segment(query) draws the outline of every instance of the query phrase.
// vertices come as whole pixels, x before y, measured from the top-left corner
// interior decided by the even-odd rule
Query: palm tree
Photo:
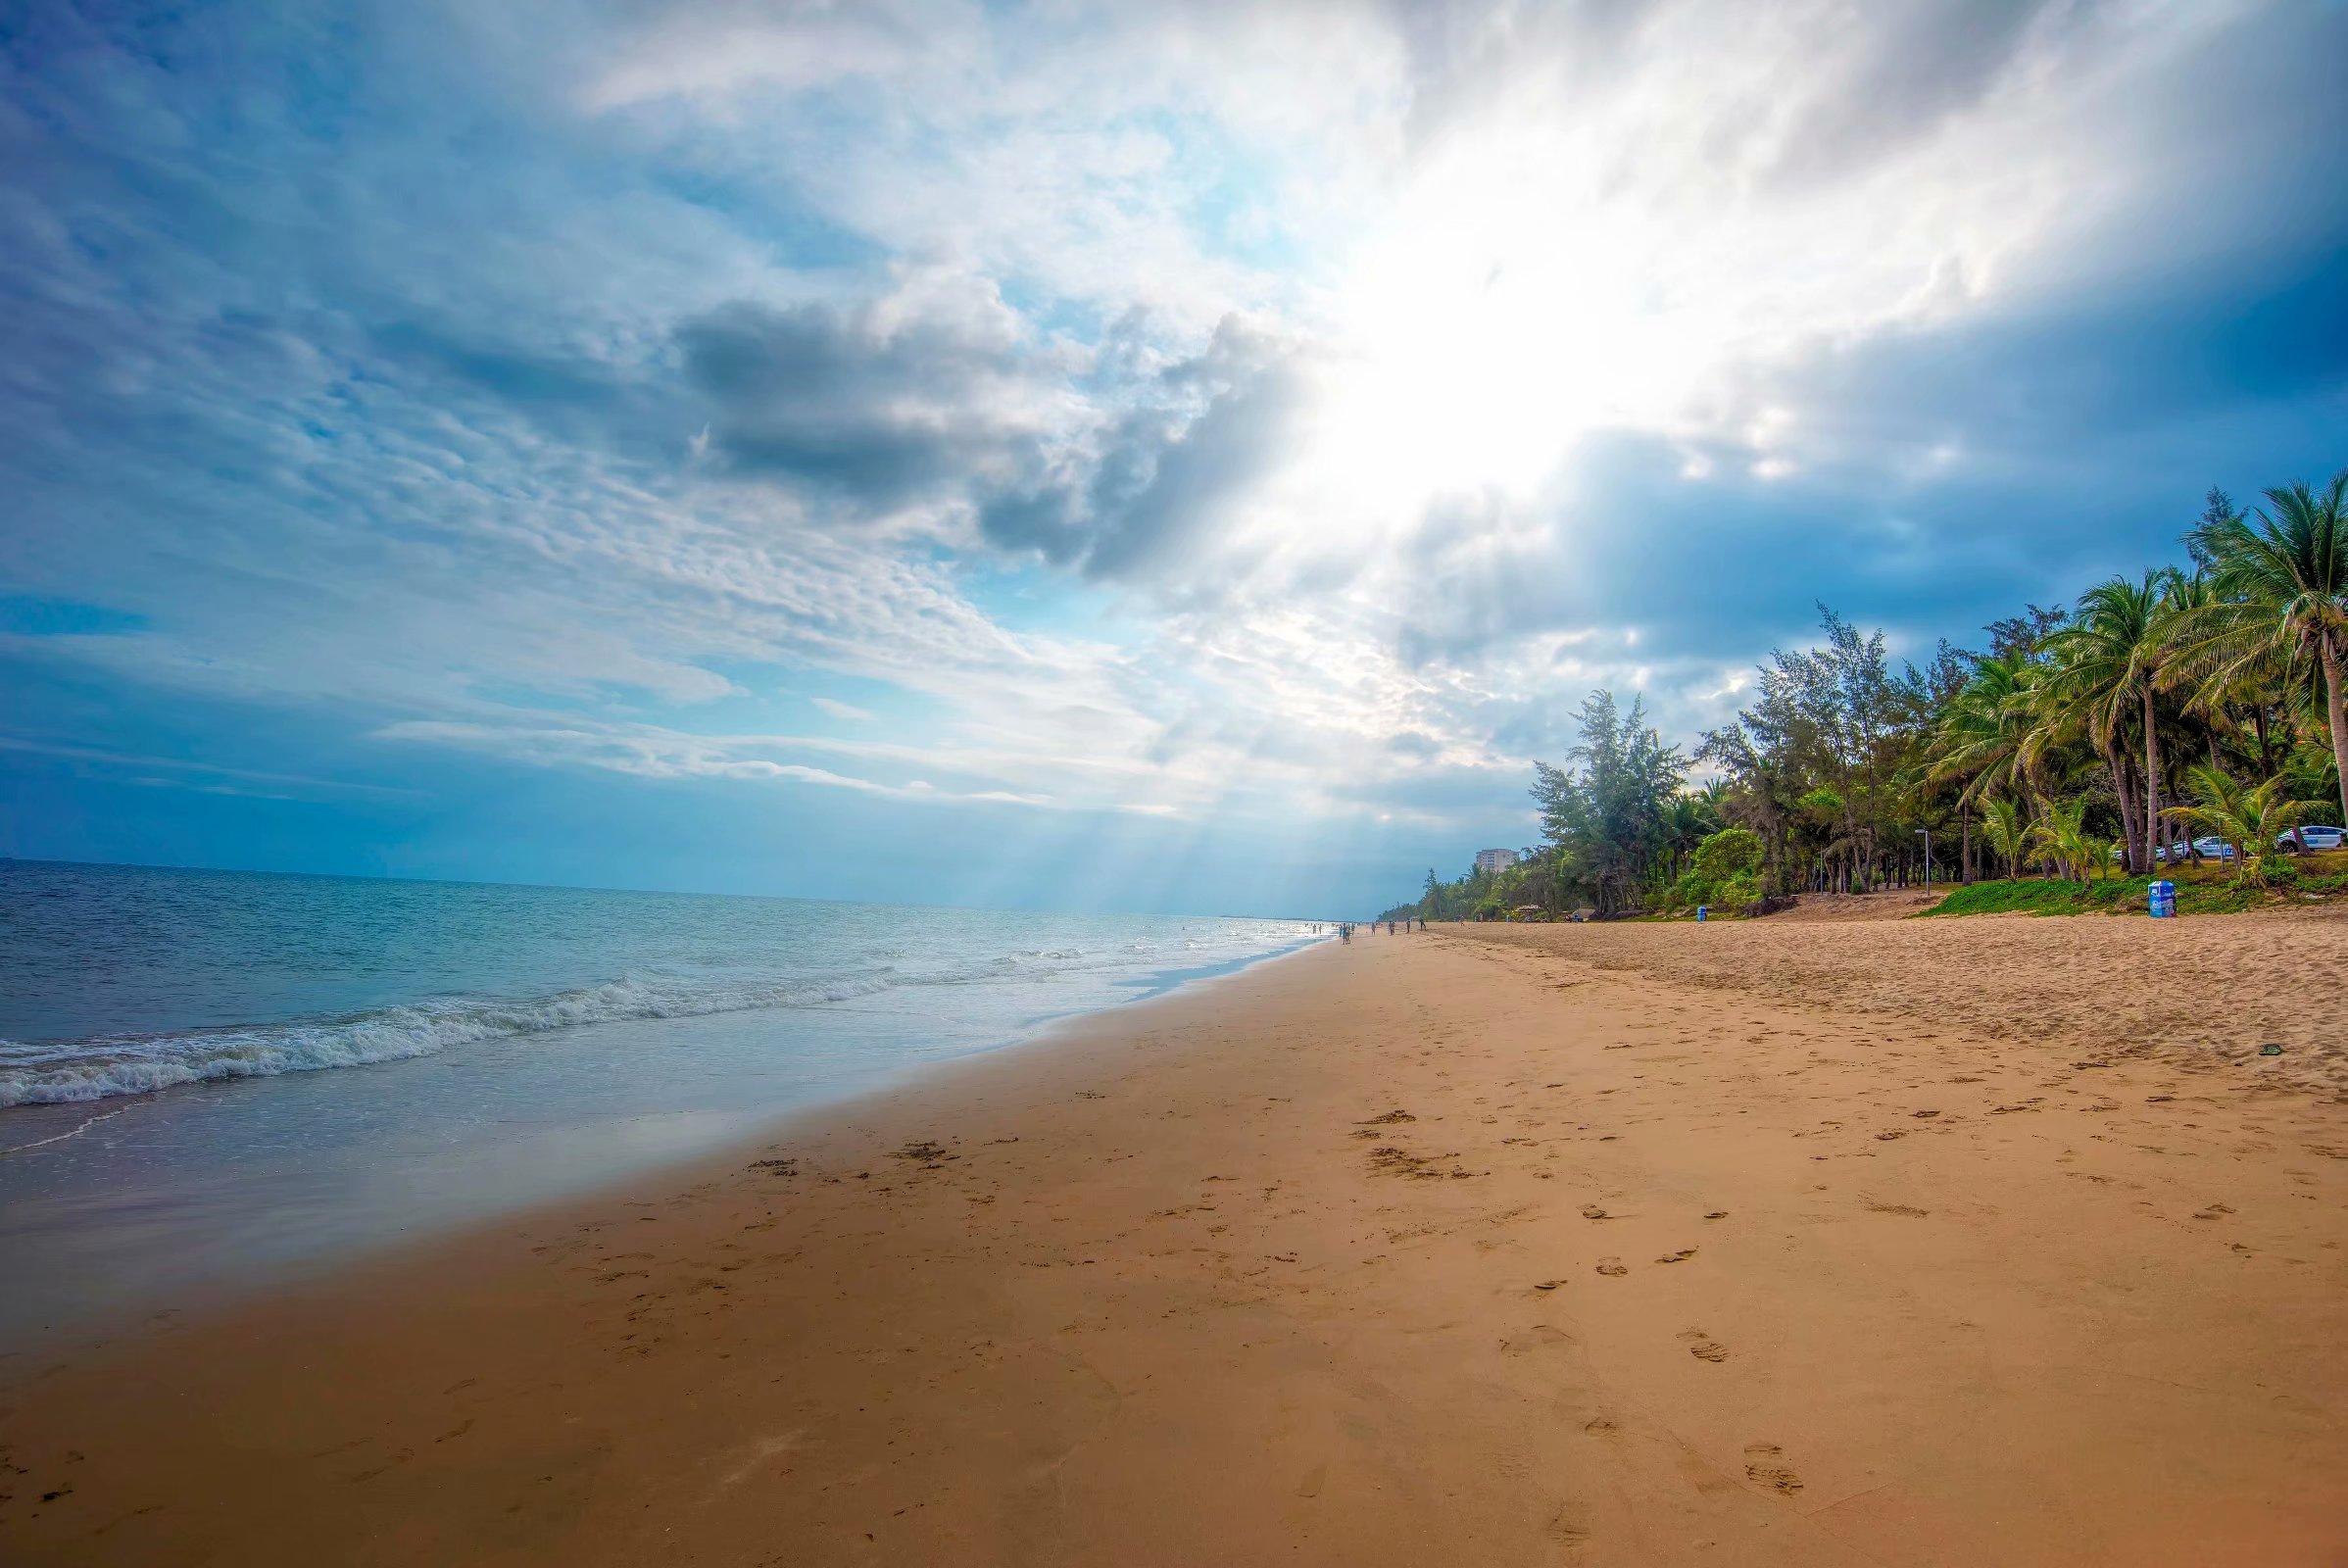
[[[2098,840],[2084,830],[2083,820],[2087,800],[2083,795],[2059,803],[2049,803],[2045,814],[2030,829],[2029,844],[2047,855],[2065,874],[2082,883],[2089,881],[2097,857]]]
[[[2001,796],[1983,803],[1982,832],[1992,851],[2005,861],[2009,879],[2019,875],[2019,861],[2028,845],[2028,825],[2017,803]]]
[[[2201,678],[2226,684],[2279,652],[2292,669],[2312,662],[2324,677],[2329,736],[2344,816],[2348,814],[2348,468],[2318,492],[2304,483],[2265,492],[2273,513],[2207,518],[2194,528],[2187,541],[2212,563],[2211,585],[2217,601],[2191,613],[2179,628],[2176,649]]]
[[[2000,657],[1974,658],[1972,672],[1961,687],[1944,701],[1924,745],[1921,781],[1926,793],[1953,781],[1963,781],[1955,803],[1965,834],[1964,876],[1972,877],[1971,826],[1973,813],[1986,801],[2005,791],[2028,792],[2034,788],[2034,755],[2027,744],[2034,720],[2031,690],[2043,671],[2031,649],[2018,648]]]
[[[2026,656],[2019,653],[1980,661],[1966,684],[1946,704],[1932,737],[1933,758],[1925,778],[1932,785],[1962,778],[1967,782],[1959,797],[1960,808],[1972,806],[1990,793],[2013,787],[2020,775],[2024,740],[2030,724],[2030,710],[2026,698],[2035,667]]]
[[[1660,809],[1660,823],[1663,847],[1669,858],[1670,874],[1675,880],[1685,865],[1687,858],[1707,837],[1725,826],[1718,808],[1720,797],[1716,784],[1702,791],[1683,792],[1664,802]]]
[[[2188,782],[2196,804],[2171,808],[2167,814],[2207,830],[2237,849],[2237,875],[2262,884],[2266,881],[2265,863],[2273,853],[2275,837],[2298,825],[2320,803],[2278,799],[2288,782],[2280,773],[2255,786],[2245,786],[2220,770],[2203,764],[2188,769]]]
[[[2075,619],[2050,635],[2047,645],[2055,660],[2045,684],[2053,711],[2077,723],[2088,734],[2111,766],[2132,851],[2141,851],[2137,869],[2152,870],[2161,772],[2155,695],[2163,677],[2163,661],[2171,655],[2169,612],[2178,594],[2179,578],[2174,567],[2148,570],[2137,583],[2115,577],[2082,594]],[[2142,723],[2145,805],[2139,841],[2121,757],[2120,734],[2131,717]]]

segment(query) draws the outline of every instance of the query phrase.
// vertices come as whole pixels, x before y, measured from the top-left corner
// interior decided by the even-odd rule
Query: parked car
[[[2348,840],[2348,831],[2339,826],[2320,825],[2306,825],[2294,832],[2286,832],[2277,836],[2276,847],[2290,853],[2297,853],[2302,839],[2308,852],[2333,851],[2341,849]]]
[[[2236,852],[2234,846],[2215,836],[2206,836],[2192,841],[2192,850],[2204,858],[2224,860],[2234,858]]]

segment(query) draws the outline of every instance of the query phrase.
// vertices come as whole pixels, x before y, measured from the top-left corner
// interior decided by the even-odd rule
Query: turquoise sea
[[[1115,1005],[1311,943],[1314,928],[1297,920],[1052,914],[672,894],[0,861],[0,1341],[71,1329],[194,1289],[273,1278],[402,1238],[555,1198],[745,1136],[781,1114],[848,1097],[935,1062],[1019,1041],[1053,1019]]]

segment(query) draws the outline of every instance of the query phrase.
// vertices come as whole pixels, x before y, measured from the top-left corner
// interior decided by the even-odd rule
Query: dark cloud
[[[592,409],[609,414],[624,401],[633,379],[608,362],[509,343],[412,320],[390,323],[373,334],[374,347],[388,357],[427,365],[519,406]]]
[[[686,322],[675,333],[688,381],[711,409],[709,452],[740,473],[804,480],[880,506],[949,483],[969,485],[1030,459],[1040,433],[1018,407],[1048,393],[1034,354],[999,321],[947,313],[898,319],[871,304],[851,310],[816,303],[787,310],[738,302]]]
[[[2133,432],[2176,428],[2251,410],[2284,412],[2299,401],[2348,393],[2348,272],[2325,261],[2300,275],[2267,280],[2238,269],[2220,278],[2163,279],[2161,292],[2054,300],[2028,312],[1834,347],[1785,377],[1786,395],[1827,415],[1829,438],[1846,451],[1897,451],[1951,438],[1967,450],[2039,462]]]
[[[1169,362],[1135,349],[1133,322],[1113,329],[1102,353],[1080,360],[1033,340],[991,293],[909,311],[888,297],[854,307],[732,304],[685,322],[675,333],[689,394],[708,415],[709,456],[735,475],[814,487],[867,513],[926,495],[973,505],[986,541],[1008,554],[1032,553],[1099,578],[1175,577],[1202,546],[1225,533],[1237,507],[1291,450],[1307,392],[1290,348],[1236,321],[1226,321],[1200,352]]]
[[[1232,519],[1235,507],[1290,451],[1306,399],[1305,383],[1293,350],[1236,322],[1226,320],[1204,352],[1164,368],[1143,392],[1143,404],[1115,421],[1083,463],[1067,466],[1045,480],[990,498],[980,512],[988,540],[1006,551],[1033,550],[1057,563],[1077,564],[1094,577],[1137,578],[1181,563]]]
[[[2048,32],[2083,33],[2099,6],[2071,0],[1969,0],[1962,4],[1901,2],[1869,6],[1856,25],[1828,31],[1820,40],[1822,54],[1840,63],[1804,84],[1769,177],[1780,184],[1796,185],[1831,177],[1858,164],[1882,161],[1932,133],[1952,118],[1976,106],[2030,57],[2028,45],[2052,46]]]
[[[1655,659],[1719,660],[1741,657],[1785,623],[1800,624],[1820,592],[1837,598],[1884,562],[1886,539],[1847,496],[1814,483],[1757,480],[1737,473],[1690,481],[1679,450],[1652,438],[1622,435],[1595,442],[1584,453],[1582,477],[1572,493],[1550,496],[1514,514],[1498,500],[1454,501],[1441,506],[1408,547],[1407,599],[1394,607],[1397,655],[1411,667],[1473,663],[1543,633],[1572,636],[1561,655],[1589,663],[1631,666]],[[1521,671],[1546,687],[1556,672]]]
[[[2093,22],[2115,8],[2089,0],[1884,0],[1856,11],[1832,6],[1716,7],[1703,0],[1596,0],[1543,7],[1426,0],[1393,7],[1409,61],[1414,137],[1431,142],[1456,116],[1476,114],[1508,84],[1537,80],[1569,99],[1600,96],[1625,83],[1632,63],[1657,67],[1695,37],[1781,33],[1803,39],[1803,71],[1770,78],[1751,101],[1711,115],[1714,161],[1752,170],[1750,138],[1765,135],[1769,161],[1755,170],[1761,178],[1792,185],[1826,178],[1853,166],[1893,155],[1983,99],[2038,49],[2053,49],[2091,34]],[[1643,149],[1626,148],[1627,161],[1644,156]]]

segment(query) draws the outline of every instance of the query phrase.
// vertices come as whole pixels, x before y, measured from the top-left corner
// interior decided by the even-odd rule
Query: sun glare
[[[1353,495],[1375,505],[1409,505],[1451,492],[1531,493],[1548,479],[1588,432],[1615,422],[1666,427],[1677,421],[1704,368],[1703,300],[1680,296],[1651,268],[1650,223],[1595,198],[1571,199],[1580,182],[1552,149],[1538,165],[1487,149],[1446,159],[1418,177],[1360,250],[1334,299],[1336,353],[1323,426],[1322,466]]]

